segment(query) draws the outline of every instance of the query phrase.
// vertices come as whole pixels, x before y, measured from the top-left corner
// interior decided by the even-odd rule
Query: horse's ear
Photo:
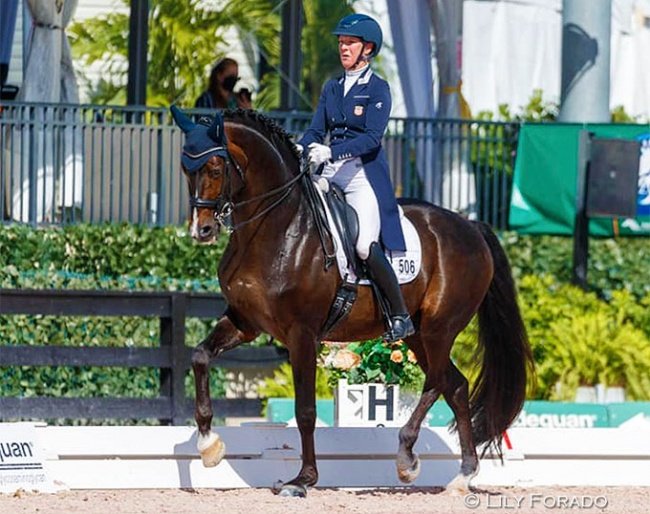
[[[176,106],[172,105],[170,109],[172,116],[176,123],[183,132],[186,133],[193,129],[196,124]]]
[[[226,144],[226,136],[224,130],[224,121],[223,117],[218,110],[214,117],[211,125],[208,129],[208,136],[218,144]]]

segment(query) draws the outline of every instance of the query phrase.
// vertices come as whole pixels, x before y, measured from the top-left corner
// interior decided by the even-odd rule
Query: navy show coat
[[[361,157],[367,178],[375,193],[379,205],[382,243],[386,248],[396,251],[404,251],[406,247],[399,219],[398,207],[390,177],[388,163],[382,144],[382,138],[386,129],[392,105],[390,89],[387,82],[372,72],[369,65],[344,97],[344,77],[329,80],[324,86],[310,126],[299,142],[306,149],[310,143],[315,142],[323,144],[326,136],[329,132],[332,161],[356,157]]]

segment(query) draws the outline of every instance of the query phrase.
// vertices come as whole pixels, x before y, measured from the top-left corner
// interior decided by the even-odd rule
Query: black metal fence
[[[0,420],[31,419],[155,419],[164,424],[184,425],[193,415],[193,400],[185,395],[185,380],[190,364],[191,349],[185,345],[185,321],[187,317],[215,318],[225,310],[225,300],[221,295],[205,293],[48,290],[24,290],[0,289],[0,316],[21,314],[67,316],[120,316],[157,317],[160,321],[160,345],[154,348],[132,347],[83,347],[53,346],[44,341],[39,345],[0,346],[0,366],[101,366],[130,368],[147,367],[160,369],[159,394],[153,398],[76,398],[43,396],[31,397],[0,397]],[[262,410],[260,399],[213,399],[214,413],[224,417],[259,417]],[[254,367],[255,363],[236,357],[233,350],[224,354],[217,364],[232,367]],[[278,358],[272,363],[276,365],[283,360]]]
[[[0,115],[0,215],[3,220],[31,223],[108,222],[127,222],[157,225],[183,224],[187,216],[187,190],[180,169],[181,132],[173,124],[168,110],[162,109],[87,105],[27,104],[8,102],[3,105]],[[472,120],[392,118],[384,139],[397,196],[423,199],[487,222],[499,229],[506,229],[513,165],[519,124]],[[290,133],[298,135],[308,127],[310,113],[269,112],[268,116],[274,119]]]

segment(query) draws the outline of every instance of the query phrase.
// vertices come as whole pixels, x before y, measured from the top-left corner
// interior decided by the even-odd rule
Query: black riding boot
[[[389,317],[389,330],[382,337],[388,342],[394,342],[404,338],[414,333],[414,327],[407,310],[404,301],[396,275],[390,263],[378,243],[375,242],[371,244],[369,256],[365,263],[369,275],[386,301]]]

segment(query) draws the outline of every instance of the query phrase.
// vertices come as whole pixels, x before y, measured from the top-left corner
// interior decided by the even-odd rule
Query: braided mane
[[[289,153],[300,160],[300,156],[297,152],[290,133],[272,119],[257,111],[240,109],[228,109],[223,112],[224,119],[229,121],[238,122],[259,132],[275,146],[280,150],[287,149]]]

